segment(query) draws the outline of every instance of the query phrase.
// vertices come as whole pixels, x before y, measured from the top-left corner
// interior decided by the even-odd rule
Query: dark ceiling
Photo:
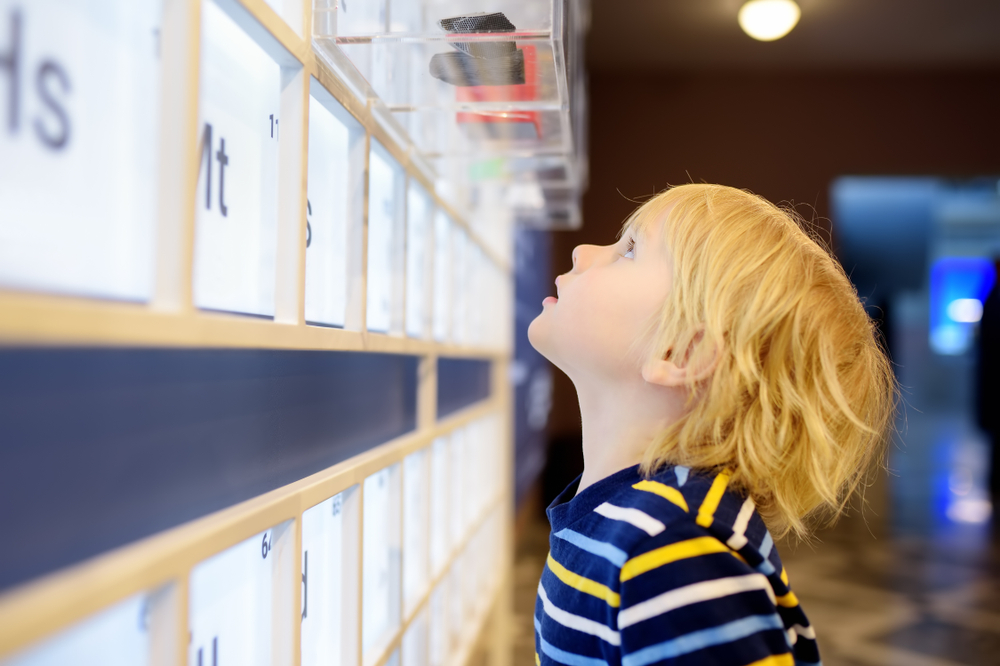
[[[591,70],[701,70],[705,69],[796,70],[876,68],[881,69],[963,69],[1000,67],[1000,0],[798,0],[803,15],[797,27],[786,37],[771,43],[756,42],[741,31],[736,17],[743,0],[591,0],[591,21],[587,60]]]

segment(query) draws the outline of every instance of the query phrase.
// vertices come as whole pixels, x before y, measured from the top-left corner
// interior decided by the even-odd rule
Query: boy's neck
[[[577,381],[576,386],[581,412],[584,471],[577,490],[577,494],[603,478],[641,462],[648,447],[665,428],[680,418],[683,413],[683,396],[672,390],[645,383],[618,385],[603,382],[589,383]]]

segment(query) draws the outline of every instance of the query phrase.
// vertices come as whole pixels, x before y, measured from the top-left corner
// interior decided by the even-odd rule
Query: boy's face
[[[621,377],[640,378],[645,339],[637,345],[636,340],[647,335],[651,318],[660,311],[671,286],[671,265],[662,241],[660,224],[649,224],[643,236],[629,229],[616,244],[604,246],[580,245],[573,251],[573,269],[556,280],[558,298],[548,297],[543,302],[543,310],[529,326],[528,335],[532,346],[575,380],[588,376],[604,378]]]

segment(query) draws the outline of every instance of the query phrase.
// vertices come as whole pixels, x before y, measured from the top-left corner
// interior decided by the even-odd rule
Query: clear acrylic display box
[[[565,130],[569,127],[568,114],[565,110],[520,110],[457,112],[450,109],[424,108],[405,112],[397,112],[393,115],[407,133],[414,146],[427,158],[453,157],[463,159],[502,156],[514,158],[526,158],[543,155],[570,155],[573,150],[573,137]]]
[[[519,225],[534,228],[558,230],[569,230],[581,228],[582,220],[580,205],[581,193],[577,187],[570,185],[546,185],[539,182],[528,185],[520,185],[523,189],[513,199],[514,215]]]
[[[564,42],[572,35],[564,28],[578,23],[564,21],[564,11],[576,3],[514,0],[485,1],[383,0],[315,0],[313,30],[315,47],[335,69],[352,83],[358,96],[379,98],[392,113],[409,114],[430,110],[466,114],[459,122],[468,125],[479,124],[485,135],[502,135],[521,140],[543,128],[549,134],[536,137],[540,144],[572,143],[568,114],[556,114],[555,122],[534,118],[530,112],[565,112],[571,107]],[[421,150],[420,132],[412,135]],[[461,16],[462,21],[448,23]]]
[[[544,217],[552,210],[556,227],[567,228],[579,225],[579,196],[586,184],[585,130],[586,80],[582,60],[584,35],[589,22],[588,0],[314,0],[313,41],[315,50],[359,98],[373,108],[435,172],[435,182],[442,185],[440,194],[459,210],[467,210],[467,193],[484,181],[532,182],[546,188],[541,204],[526,208],[522,217],[535,226],[545,226]],[[564,202],[566,192],[575,194],[574,202]]]

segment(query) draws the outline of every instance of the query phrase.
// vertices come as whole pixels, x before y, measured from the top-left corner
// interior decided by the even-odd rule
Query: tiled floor
[[[539,506],[536,498],[530,498],[519,523],[514,566],[514,611],[513,662],[514,666],[526,666],[533,665],[535,652],[533,618],[536,595],[538,584],[548,551],[549,525]]]
[[[782,550],[792,584],[818,633],[824,663],[828,666],[868,665],[943,666],[958,664],[981,666],[1000,664],[1000,557],[988,540],[942,541],[914,535],[882,535],[879,539],[869,533],[862,521],[854,518],[823,534],[821,543]]]

